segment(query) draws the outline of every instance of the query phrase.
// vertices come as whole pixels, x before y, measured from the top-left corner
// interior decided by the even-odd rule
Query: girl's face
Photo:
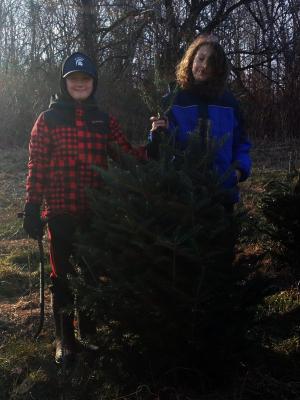
[[[75,72],[70,74],[70,75],[66,77],[66,87],[68,92],[73,99],[77,101],[83,101],[89,98],[93,91],[93,79],[90,75],[80,72]]]
[[[212,67],[211,66],[209,60],[213,52],[213,50],[209,45],[205,44],[201,46],[200,46],[194,58],[192,66],[192,73],[194,78],[196,82],[202,82],[207,80],[211,78],[213,73]]]

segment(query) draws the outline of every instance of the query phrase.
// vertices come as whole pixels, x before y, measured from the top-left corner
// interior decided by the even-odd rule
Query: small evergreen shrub
[[[272,251],[277,261],[282,267],[286,267],[291,270],[294,276],[298,279],[300,278],[300,271],[299,267],[300,263],[300,175],[299,172],[295,175],[290,175],[283,181],[273,181],[268,184],[266,188],[266,193],[261,202],[260,206],[268,224],[265,230],[273,242]]]

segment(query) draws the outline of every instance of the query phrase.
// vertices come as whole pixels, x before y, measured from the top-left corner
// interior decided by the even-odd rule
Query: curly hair
[[[223,90],[228,76],[229,70],[228,62],[224,50],[213,35],[200,35],[192,42],[186,51],[182,59],[177,66],[176,71],[176,79],[179,86],[183,89],[191,89],[194,85],[195,82],[192,71],[192,65],[197,52],[201,46],[206,45],[210,47],[213,51],[208,61],[213,72],[212,76],[211,83],[221,91]]]

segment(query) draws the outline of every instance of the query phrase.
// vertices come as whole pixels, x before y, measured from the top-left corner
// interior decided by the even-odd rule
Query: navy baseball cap
[[[91,58],[84,54],[79,52],[75,52],[65,59],[65,60],[62,65],[62,78],[65,78],[72,73],[76,72],[80,72],[85,73],[89,75],[96,80],[97,80],[97,76],[98,76],[96,67],[94,63]]]

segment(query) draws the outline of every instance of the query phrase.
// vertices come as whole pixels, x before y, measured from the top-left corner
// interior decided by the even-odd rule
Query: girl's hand
[[[168,129],[169,126],[168,119],[167,117],[158,117],[152,116],[150,119],[151,123],[152,121],[151,132],[155,132],[159,130],[163,130]]]

